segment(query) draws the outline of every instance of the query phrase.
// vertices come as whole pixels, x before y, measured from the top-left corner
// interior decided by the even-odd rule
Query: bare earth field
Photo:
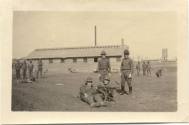
[[[138,112],[147,112],[145,111],[154,112],[173,112],[177,110],[177,80],[176,67],[171,66],[165,68],[167,69],[163,72],[163,76],[161,78],[157,78],[154,74],[155,69],[154,69],[151,77],[145,76],[134,76],[133,83],[133,95],[119,95],[117,92],[115,99],[117,103],[109,103],[107,107],[94,108],[90,108],[87,104],[81,101],[78,97],[79,88],[83,83],[87,76],[92,76],[96,82],[98,79],[98,74],[94,73],[73,73],[49,72],[45,77],[40,79],[36,82],[32,83],[16,83],[13,76],[12,89],[12,110],[15,111],[117,111],[121,112],[125,111]],[[120,82],[120,77],[119,73],[112,73],[111,80]]]

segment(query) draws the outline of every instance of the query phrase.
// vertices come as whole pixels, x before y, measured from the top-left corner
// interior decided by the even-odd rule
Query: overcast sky
[[[97,45],[121,45],[121,38],[125,38],[125,42],[129,47],[132,55],[131,56],[136,58],[139,56],[144,58],[153,59],[160,58],[162,48],[168,48],[168,54],[169,58],[175,58],[177,53],[176,51],[177,41],[177,20],[175,12],[147,12],[143,11],[133,12],[80,12],[55,12],[19,11],[15,11],[13,19],[13,58],[17,58],[26,56],[35,49],[40,48],[46,48],[80,46],[94,46],[94,25],[98,26],[97,27]]]

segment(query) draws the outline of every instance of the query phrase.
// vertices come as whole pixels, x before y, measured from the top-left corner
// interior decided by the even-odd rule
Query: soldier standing
[[[139,60],[137,64],[136,64],[137,76],[141,75],[140,74],[140,62]]]
[[[143,76],[147,75],[146,74],[146,67],[147,67],[145,62],[144,60],[142,66],[143,72]]]
[[[20,72],[21,70],[22,65],[19,60],[17,60],[15,66],[16,73],[16,77],[17,83],[19,83],[21,78]]]
[[[147,64],[147,75],[149,76],[150,75],[151,77],[151,68],[150,61],[148,61]]]
[[[29,76],[30,81],[33,77],[33,70],[34,66],[31,60],[29,64],[28,63],[29,75]]]
[[[105,102],[103,101],[102,96],[100,93],[98,93],[96,89],[93,85],[93,81],[91,77],[88,77],[85,82],[85,84],[80,87],[80,94],[79,92],[80,96],[80,99],[85,102],[89,104],[91,107],[95,107],[106,106]]]
[[[22,67],[23,78],[23,82],[26,82],[27,80],[27,72],[28,68],[26,60],[24,60]]]
[[[125,83],[126,81],[129,88],[129,94],[133,93],[132,92],[132,87],[131,82],[132,82],[133,66],[133,62],[131,58],[129,58],[129,52],[126,48],[126,50],[124,50],[124,57],[121,63],[121,69],[120,67],[121,75],[121,92],[120,94],[122,95],[126,93],[125,88]]]
[[[100,82],[103,82],[105,77],[109,74],[108,73],[112,72],[111,71],[110,62],[108,58],[106,56],[106,52],[104,51],[101,52],[101,57],[98,61],[98,72],[100,73],[100,77],[99,78]]]
[[[37,78],[39,78],[39,74],[41,79],[42,77],[43,65],[41,58],[39,61],[38,59],[38,67],[37,74]]]

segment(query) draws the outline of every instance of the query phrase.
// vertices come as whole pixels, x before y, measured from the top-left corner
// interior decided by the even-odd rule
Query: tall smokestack
[[[95,30],[94,28],[95,36],[95,46],[97,46],[97,37],[96,28],[96,24],[95,26]]]

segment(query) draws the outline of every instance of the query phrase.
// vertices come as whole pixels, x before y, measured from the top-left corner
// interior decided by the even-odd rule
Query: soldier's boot
[[[98,103],[91,103],[90,106],[93,107],[100,107],[100,104]]]
[[[100,106],[106,107],[107,105],[107,103],[105,102],[100,102]]]
[[[90,107],[94,107],[95,105],[95,103],[91,103],[90,106]]]
[[[121,90],[120,95],[123,95],[125,92],[125,87],[123,86],[121,86]]]
[[[132,94],[132,87],[129,87],[129,94]]]

